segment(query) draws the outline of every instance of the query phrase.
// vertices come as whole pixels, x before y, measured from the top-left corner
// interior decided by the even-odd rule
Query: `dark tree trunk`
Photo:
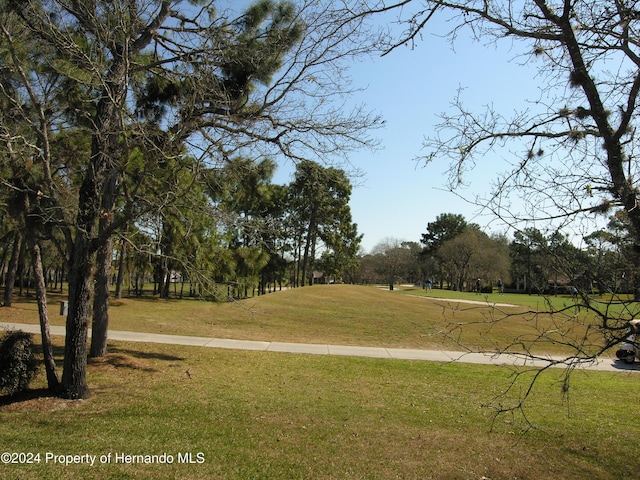
[[[90,241],[80,231],[75,243],[71,269],[69,275],[69,307],[66,325],[66,331],[64,365],[60,393],[64,398],[75,399],[89,398],[91,394],[86,380],[88,324],[91,317],[92,271],[95,261],[94,255],[90,247]]]
[[[305,287],[306,275],[309,273],[308,270],[310,262],[309,261],[310,252],[312,248],[312,243],[315,243],[315,239],[317,235],[317,227],[315,219],[315,212],[312,212],[311,219],[310,219],[306,237],[305,245],[302,262],[302,267],[301,276],[302,286]]]
[[[124,240],[121,245],[119,260],[118,265],[118,272],[117,277],[116,284],[115,299],[122,299],[122,292],[124,280],[124,270],[126,254],[126,243]]]
[[[45,280],[43,272],[40,248],[38,244],[34,242],[31,249],[33,255],[34,271],[36,282],[36,292],[39,314],[43,353],[48,389],[52,392],[57,393],[60,383],[57,373],[53,352],[50,333],[47,305]]]
[[[15,282],[18,269],[20,252],[22,241],[22,235],[17,229],[14,233],[14,239],[12,252],[7,273],[5,280],[4,305],[6,307],[12,307],[13,291],[15,286]]]
[[[96,358],[104,357],[107,352],[108,325],[109,321],[108,308],[109,288],[111,272],[112,242],[110,238],[101,246],[97,256],[97,267],[95,277],[95,291],[93,305],[93,315],[91,343],[89,357]]]
[[[113,250],[111,233],[109,232],[112,222],[112,217],[116,199],[117,182],[119,174],[113,165],[108,172],[108,177],[105,182],[102,197],[99,227],[99,237],[101,241],[97,253],[97,267],[95,277],[95,292],[93,308],[93,318],[90,357],[97,358],[105,356],[107,352],[107,338],[109,318],[108,305]]]
[[[103,243],[107,242],[108,236],[100,238],[96,235],[99,219],[104,218],[104,214],[109,215],[111,211],[102,211],[102,199],[109,180],[109,173],[113,171],[113,164],[117,155],[117,140],[113,132],[117,131],[116,107],[110,98],[99,105],[97,116],[98,133],[94,134],[92,141],[92,159],[79,192],[77,226],[77,232],[71,255],[71,265],[69,275],[69,307],[66,325],[65,356],[61,387],[61,395],[66,398],[75,399],[89,398],[91,394],[86,381],[88,327],[91,316],[91,304],[93,281],[93,272],[96,265],[96,253]],[[120,94],[113,91],[114,99]]]

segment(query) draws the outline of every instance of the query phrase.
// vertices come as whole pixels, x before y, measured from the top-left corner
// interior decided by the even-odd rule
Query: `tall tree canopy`
[[[121,231],[138,216],[160,211],[190,187],[180,183],[184,169],[191,169],[193,181],[199,181],[199,173],[248,148],[257,156],[267,152],[299,160],[309,156],[326,159],[354,147],[373,145],[367,131],[381,122],[359,108],[345,112],[342,102],[334,102],[350,92],[352,87],[343,73],[347,60],[370,50],[372,38],[360,27],[363,21],[329,2],[258,2],[236,18],[214,9],[218,2],[177,0],[123,1],[29,0],[19,1],[1,0],[0,5],[0,75],[2,79],[0,129],[3,165],[17,165],[19,174],[3,178],[14,189],[34,192],[42,200],[41,223],[58,228],[64,235],[69,266],[69,304],[61,395],[73,399],[90,395],[86,381],[87,331],[92,309],[93,274],[114,233]],[[88,149],[68,163],[54,154],[54,140],[75,129],[90,140]],[[77,195],[69,203],[63,193],[73,186]],[[26,175],[38,180],[27,184],[13,181]]]
[[[290,186],[290,198],[292,213],[290,220],[296,233],[298,254],[299,274],[302,285],[311,277],[317,252],[320,251],[321,243],[325,254],[325,266],[334,271],[339,270],[335,262],[348,263],[357,253],[362,236],[357,234],[357,227],[352,221],[349,203],[352,186],[344,170],[333,167],[325,167],[313,161],[304,161],[297,164],[294,179]]]
[[[454,238],[464,232],[468,225],[466,219],[461,214],[445,213],[437,216],[436,220],[427,224],[427,231],[422,236],[421,242],[425,245],[425,253],[432,254],[445,242]]]

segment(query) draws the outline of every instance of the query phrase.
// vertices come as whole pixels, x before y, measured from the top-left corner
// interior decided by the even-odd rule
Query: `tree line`
[[[492,293],[498,285],[512,292],[546,295],[568,294],[575,290],[583,295],[602,294],[633,294],[640,280],[635,265],[635,250],[624,211],[618,211],[610,220],[606,228],[597,230],[583,238],[584,246],[580,248],[570,241],[569,237],[556,230],[547,234],[534,227],[515,232],[511,241],[503,234],[487,234],[476,224],[468,223],[462,215],[449,213],[438,215],[435,221],[429,222],[420,243],[385,239],[359,260],[358,281],[366,283],[386,283],[392,290],[395,283],[401,281],[416,285],[424,285],[428,278],[435,287],[464,291],[474,290],[478,279],[483,292]]]
[[[271,183],[277,164],[268,158],[259,162],[239,156],[205,173],[200,188],[196,187],[192,175],[183,174],[179,179],[190,186],[189,197],[173,201],[171,207],[157,214],[142,216],[116,235],[109,256],[109,283],[116,299],[121,298],[124,290],[137,297],[145,292],[166,299],[171,293],[177,297],[194,296],[223,301],[267,292],[283,286],[298,287],[328,278],[340,280],[345,270],[353,269],[362,236],[352,221],[349,205],[351,183],[345,171],[335,167],[326,167],[312,161],[302,161],[297,164],[291,183],[284,185]],[[12,306],[14,292],[29,293],[33,280],[34,257],[26,247],[24,226],[13,219],[26,215],[17,206],[10,211],[1,208],[0,267],[4,289],[4,306]],[[53,229],[40,243],[44,278],[48,290],[61,291],[67,279],[66,250],[58,232]],[[0,186],[9,200],[12,192]],[[322,272],[323,278],[314,278],[314,272]]]

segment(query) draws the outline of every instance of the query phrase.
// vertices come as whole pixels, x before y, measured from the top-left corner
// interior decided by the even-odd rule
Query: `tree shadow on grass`
[[[110,307],[114,306],[117,307],[122,306],[127,304],[127,300],[134,300],[138,302],[159,303],[175,303],[181,300],[187,300],[193,297],[188,297],[180,298],[171,296],[167,298],[161,298],[156,295],[146,294],[136,296],[138,295],[128,295],[124,296],[119,299],[112,299],[108,302]]]
[[[52,345],[52,350],[53,356],[57,364],[61,365],[63,361],[64,357],[64,346],[60,345]],[[34,341],[33,350],[34,354],[41,358],[42,358],[43,354],[42,344],[41,343],[39,334],[34,334]]]
[[[125,369],[141,371],[147,373],[156,373],[160,371],[152,366],[150,360],[156,360],[168,362],[182,362],[186,358],[178,356],[154,352],[146,352],[112,347],[104,358],[87,359],[89,368],[100,369]],[[12,395],[0,395],[0,411],[9,412],[20,412],[55,411],[75,405],[83,401],[63,399],[47,388],[35,388],[16,393]],[[59,369],[63,362],[64,354],[64,346],[53,345],[53,354],[60,374]],[[37,343],[34,346],[34,353],[41,361],[42,357],[42,345]]]
[[[139,359],[144,359],[166,361],[184,361],[185,358],[168,354],[152,352],[147,352],[110,346],[108,349],[107,357],[111,354],[118,354],[125,355]],[[64,358],[64,352],[65,350],[63,345],[53,345],[52,348],[54,358],[58,366],[62,365]],[[43,355],[42,347],[41,343],[37,342],[34,345],[34,353],[41,359]],[[89,363],[91,363],[94,359],[89,358]],[[34,334],[34,338],[38,339],[38,337]],[[125,363],[119,366],[127,366]]]
[[[158,372],[157,369],[149,365],[145,358],[139,357],[131,354],[135,352],[124,351],[122,352],[115,351],[111,351],[103,357],[91,358],[88,361],[88,366],[96,368],[104,368],[127,369],[153,373]]]
[[[49,390],[45,388],[41,388],[39,389],[32,389],[16,393],[12,395],[6,395],[0,396],[0,407],[5,407],[5,406],[21,402],[42,398],[54,396],[54,394]]]
[[[43,388],[31,389],[20,392],[10,396],[0,396],[0,411],[7,412],[51,412],[82,404],[85,400],[70,400],[64,399],[51,392],[49,389]]]
[[[184,361],[186,358],[162,353],[152,352],[145,352],[127,349],[117,348],[110,348],[109,351],[110,353],[127,355],[139,359],[148,359],[166,361]]]
[[[150,373],[158,373],[158,369],[153,367],[150,361],[155,360],[167,362],[183,362],[185,358],[179,356],[156,352],[148,352],[122,348],[110,347],[106,356],[99,358],[88,358],[88,368],[99,369],[120,369],[135,370]],[[64,408],[78,401],[67,400],[60,397],[54,392],[46,388],[35,388],[9,395],[0,394],[0,411],[52,411]],[[58,374],[61,375],[61,369],[64,359],[64,346],[54,344],[52,348],[54,359],[56,363]],[[41,343],[36,341],[33,346],[33,352],[38,360],[40,369],[44,368],[42,364],[43,352]],[[182,366],[180,364],[170,366]]]

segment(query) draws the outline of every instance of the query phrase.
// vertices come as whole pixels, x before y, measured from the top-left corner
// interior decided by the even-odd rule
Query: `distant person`
[[[501,279],[498,279],[497,282],[498,291],[499,295],[505,294],[504,293],[504,285]]]
[[[425,283],[425,288],[427,292],[432,292],[432,280],[429,278],[428,278]]]
[[[475,290],[477,295],[479,295],[481,292],[481,280],[479,277],[476,281],[475,286]]]

